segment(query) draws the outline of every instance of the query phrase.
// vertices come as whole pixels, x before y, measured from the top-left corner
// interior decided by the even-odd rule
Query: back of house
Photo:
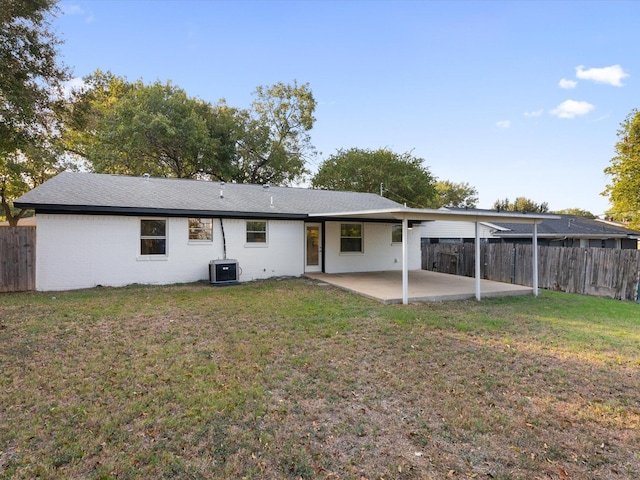
[[[400,223],[393,219],[372,219],[351,213],[398,209],[402,205],[375,194],[178,179],[64,172],[15,200],[16,207],[35,209],[37,220],[36,289],[46,291],[135,284],[164,284],[216,280],[216,265],[233,268],[239,282],[283,276],[299,276],[307,272],[341,273],[355,271],[401,270],[402,240]],[[409,269],[420,269],[420,240],[418,230],[408,232]]]

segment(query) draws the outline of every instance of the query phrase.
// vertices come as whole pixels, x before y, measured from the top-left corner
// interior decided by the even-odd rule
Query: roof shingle
[[[238,214],[263,214],[267,216],[305,216],[309,214],[335,213],[359,210],[370,210],[400,207],[398,203],[375,194],[321,190],[303,188],[281,187],[215,182],[195,180],[69,172],[63,172],[25,194],[14,202],[15,206],[43,211],[61,210],[70,211],[128,211],[132,212],[155,210],[163,212],[204,212]]]
[[[575,238],[584,237],[591,237],[593,238],[618,236],[616,237],[639,236],[640,232],[629,229],[600,220],[572,215],[561,215],[561,219],[548,219],[538,226],[537,232],[539,237],[543,237],[566,236]],[[505,223],[500,222],[498,225],[509,229],[509,231],[495,232],[496,236],[532,236],[532,226],[527,224]]]

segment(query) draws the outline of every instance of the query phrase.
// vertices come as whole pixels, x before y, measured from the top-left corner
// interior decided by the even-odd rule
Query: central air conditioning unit
[[[218,285],[231,285],[239,283],[240,268],[237,260],[223,260],[214,260],[209,263],[209,279],[211,284]]]

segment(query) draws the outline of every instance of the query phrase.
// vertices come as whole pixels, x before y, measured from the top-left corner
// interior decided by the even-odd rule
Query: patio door
[[[305,226],[305,272],[321,272],[322,268],[321,223],[306,223]]]

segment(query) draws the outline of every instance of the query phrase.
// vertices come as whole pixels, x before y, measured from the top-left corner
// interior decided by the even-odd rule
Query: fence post
[[[585,294],[586,292],[586,287],[588,267],[588,250],[584,249],[583,270],[583,279],[581,287],[581,292],[579,293]]]
[[[533,225],[533,254],[532,258],[533,266],[533,274],[532,272],[533,280],[533,292],[534,296],[538,297],[538,254],[537,231],[537,223],[534,222]]]

